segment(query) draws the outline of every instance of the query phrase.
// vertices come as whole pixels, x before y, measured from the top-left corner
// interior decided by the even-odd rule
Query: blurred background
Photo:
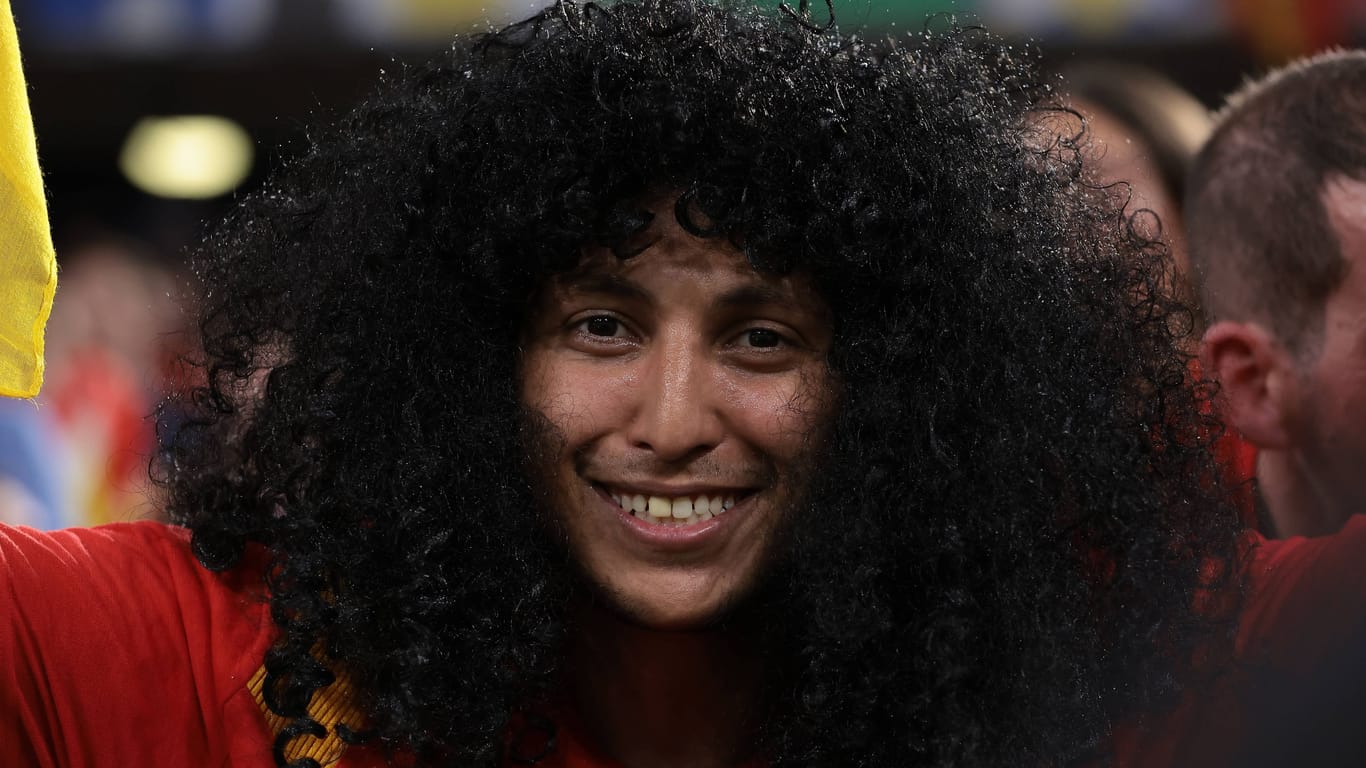
[[[367,91],[380,69],[426,58],[460,32],[484,29],[528,15],[547,0],[12,0],[24,56],[61,273],[48,339],[48,380],[37,402],[0,402],[0,499],[15,521],[48,528],[154,516],[157,505],[146,472],[155,445],[154,406],[167,391],[194,383],[182,359],[195,354],[187,322],[194,309],[180,305],[184,247],[283,156],[299,145],[306,127],[326,120]],[[1179,259],[1182,249],[1177,208],[1183,166],[1208,129],[1208,110],[1246,77],[1323,48],[1366,44],[1365,0],[835,0],[839,27],[867,38],[920,31],[928,14],[948,13],[1029,44],[1049,70],[1065,75],[1078,109],[1091,117],[1104,149],[1102,173],[1131,182],[1139,202],[1158,211]]]

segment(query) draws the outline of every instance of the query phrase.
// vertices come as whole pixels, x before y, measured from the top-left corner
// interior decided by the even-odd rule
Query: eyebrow
[[[716,306],[724,308],[738,308],[779,305],[784,306],[792,306],[797,303],[794,296],[787,292],[766,284],[757,283],[740,286],[728,291],[717,299]]]
[[[647,303],[654,303],[650,293],[633,281],[621,275],[609,273],[591,273],[575,276],[565,282],[565,289],[572,293],[605,295]],[[797,302],[789,292],[761,283],[752,283],[735,287],[727,291],[715,300],[714,305],[720,309],[740,309],[764,306],[795,306]]]
[[[607,273],[577,275],[565,281],[565,289],[573,293],[584,293],[603,294],[625,299],[646,302],[652,301],[650,294],[634,282],[620,275]]]

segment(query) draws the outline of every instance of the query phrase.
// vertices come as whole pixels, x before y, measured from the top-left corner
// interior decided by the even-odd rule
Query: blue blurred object
[[[59,47],[137,51],[144,49],[180,49],[208,42],[250,40],[260,36],[273,14],[277,0],[13,0],[13,7],[21,36]]]
[[[98,34],[105,9],[110,0],[14,0],[12,5],[21,37],[30,31],[45,38],[85,39]]]
[[[54,528],[62,526],[64,505],[59,470],[61,455],[46,419],[32,401],[0,399],[0,478],[16,483],[36,502],[38,519],[24,521],[39,528]]]

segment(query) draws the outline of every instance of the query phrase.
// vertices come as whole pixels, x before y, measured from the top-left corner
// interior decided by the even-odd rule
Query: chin
[[[609,585],[598,584],[595,589],[598,596],[597,603],[622,621],[642,629],[664,632],[694,632],[711,630],[730,621],[752,604],[751,596],[754,590],[748,585],[719,596],[710,594],[690,595],[683,590],[671,590],[665,585],[645,596],[637,590],[624,591]],[[671,594],[670,599],[662,600],[657,597],[662,594]]]

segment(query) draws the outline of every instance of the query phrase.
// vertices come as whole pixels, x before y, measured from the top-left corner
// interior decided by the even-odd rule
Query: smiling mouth
[[[641,520],[658,525],[683,526],[701,523],[724,514],[752,492],[746,491],[727,491],[709,495],[701,494],[674,497],[643,494],[626,489],[600,486],[605,493],[624,511]]]

